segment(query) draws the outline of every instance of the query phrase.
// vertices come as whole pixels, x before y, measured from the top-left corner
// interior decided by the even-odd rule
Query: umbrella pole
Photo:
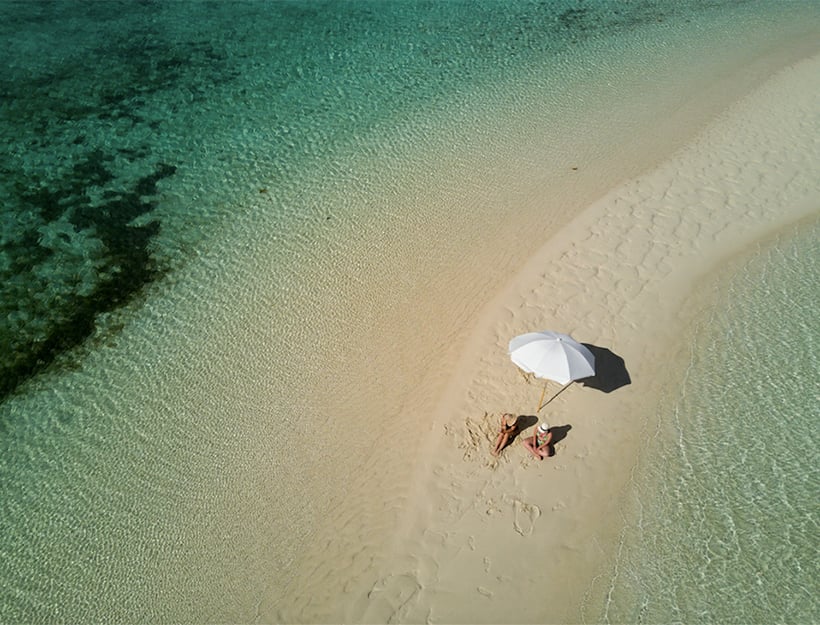
[[[548,381],[545,381],[545,382],[539,402],[535,412],[536,412],[536,416],[540,410],[543,406],[543,402],[545,394],[547,389]]]

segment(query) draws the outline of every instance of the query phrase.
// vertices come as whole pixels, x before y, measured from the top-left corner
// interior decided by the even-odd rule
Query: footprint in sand
[[[389,576],[376,582],[372,588],[367,594],[368,605],[362,618],[366,621],[383,622],[392,622],[397,616],[400,620],[403,609],[407,607],[412,600],[416,598],[422,587],[414,575],[408,573]]]
[[[523,536],[527,536],[531,534],[533,530],[535,520],[540,516],[541,512],[539,507],[533,504],[526,503],[516,499],[513,501],[514,517],[513,527],[516,532]]]
[[[488,517],[502,511],[495,503],[491,498],[485,502],[487,507],[486,508],[485,513]]]
[[[492,598],[493,594],[492,591],[489,590],[481,586],[480,585],[477,589],[478,593],[488,598]]]

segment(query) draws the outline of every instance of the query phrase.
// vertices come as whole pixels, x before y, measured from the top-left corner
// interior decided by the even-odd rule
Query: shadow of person
[[[631,378],[625,366],[624,359],[606,348],[584,343],[583,345],[589,349],[595,357],[595,375],[578,381],[585,387],[590,387],[605,393],[609,393],[622,387],[631,384]]]
[[[550,441],[547,445],[547,457],[553,457],[556,454],[555,445],[566,437],[568,432],[573,428],[570,424],[559,426],[550,426],[549,431],[552,436]],[[518,428],[518,432],[523,432],[523,430],[538,423],[538,417],[531,415],[520,415],[517,422]],[[536,444],[536,432],[534,431],[523,437],[522,443],[529,449],[529,451],[537,457],[537,453],[534,449]]]
[[[552,434],[552,439],[551,444],[554,445],[563,440],[567,436],[568,432],[572,429],[571,425],[567,424],[567,425],[558,426],[554,426],[550,427],[550,431]]]
[[[516,422],[517,428],[517,432],[522,432],[528,428],[537,424],[538,422],[538,417],[534,415],[519,415]]]
[[[551,457],[555,456],[556,452],[555,446],[566,437],[568,432],[573,428],[568,424],[561,426],[552,426],[548,429],[552,435],[552,438],[548,445],[548,456]]]

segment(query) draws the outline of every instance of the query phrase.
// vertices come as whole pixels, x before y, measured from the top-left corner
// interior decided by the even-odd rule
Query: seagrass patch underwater
[[[288,570],[333,490],[312,489],[310,454],[280,454],[281,422],[298,443],[311,421],[287,418],[311,412],[293,399],[319,396],[328,375],[290,348],[310,324],[324,331],[370,330],[372,318],[346,318],[337,298],[381,270],[397,285],[411,284],[417,275],[386,262],[402,242],[412,250],[435,238],[444,250],[457,234],[484,242],[518,216],[440,200],[434,215],[414,213],[395,197],[440,183],[436,167],[456,161],[462,172],[497,156],[466,150],[504,125],[527,137],[534,117],[551,144],[568,143],[566,118],[583,127],[587,93],[621,94],[630,84],[611,76],[645,77],[646,56],[676,55],[668,44],[707,36],[731,46],[731,34],[771,23],[771,3],[710,0],[451,2],[206,2],[57,1],[3,3],[0,7],[0,87],[0,172],[0,560],[0,622],[198,622],[253,621],[261,593],[284,587]],[[785,2],[776,6],[777,18],[788,23],[806,4]],[[557,101],[571,103],[566,117],[537,117]],[[449,192],[456,198],[476,181],[457,178]],[[472,190],[478,197],[497,191],[480,180]],[[271,475],[289,487],[272,492],[265,480]],[[388,298],[369,297],[376,316]],[[388,292],[401,303],[406,293]]]

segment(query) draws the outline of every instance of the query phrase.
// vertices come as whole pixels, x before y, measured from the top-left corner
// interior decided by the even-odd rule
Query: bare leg
[[[492,455],[497,456],[504,448],[508,443],[512,434],[512,431],[503,431],[505,432],[500,432],[496,440],[494,450],[493,448]]]
[[[499,433],[495,442],[494,449],[490,452],[494,456],[498,456],[498,455],[504,444],[503,440],[505,435],[503,433]]]
[[[505,448],[508,444],[511,436],[511,432],[506,432],[501,435],[501,440],[500,445],[498,449],[499,452]]]
[[[536,447],[535,436],[531,436],[521,440],[522,445],[535,457],[540,460],[544,457]]]

